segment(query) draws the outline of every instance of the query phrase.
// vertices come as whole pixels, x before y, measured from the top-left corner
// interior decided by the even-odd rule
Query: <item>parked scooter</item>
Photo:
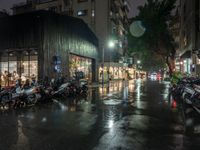
[[[66,95],[66,94],[68,90],[68,88],[70,84],[67,82],[62,84],[60,84],[62,85],[58,87],[57,90],[56,90],[52,92],[51,93],[53,97],[67,96]]]
[[[77,94],[81,95],[82,97],[86,98],[88,94],[88,86],[87,88],[88,82],[86,81],[80,81],[80,86],[79,86]]]
[[[3,109],[8,109],[12,104],[13,106],[13,102],[14,102],[12,98],[12,94],[15,89],[14,87],[10,87],[12,88],[2,89],[1,88],[0,95],[0,108]]]

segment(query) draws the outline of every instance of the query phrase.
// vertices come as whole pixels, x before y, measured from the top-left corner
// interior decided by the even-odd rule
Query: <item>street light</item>
[[[108,44],[109,49],[110,48],[114,48],[115,44],[114,41],[109,41]]]
[[[137,60],[137,64],[140,64],[142,62],[139,60]]]
[[[102,51],[102,88],[104,85],[104,52],[105,48],[103,44]],[[114,48],[115,44],[116,43],[112,40],[109,40],[107,44],[108,48]]]

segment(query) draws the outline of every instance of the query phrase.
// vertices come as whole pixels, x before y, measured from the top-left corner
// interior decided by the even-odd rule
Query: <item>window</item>
[[[94,18],[95,14],[94,8],[91,12],[92,18],[93,16]]]
[[[0,79],[1,85],[4,86],[13,85],[15,84],[17,79],[21,76],[22,82],[23,84],[26,80],[27,79],[36,78],[37,80],[38,74],[38,55],[37,51],[33,51],[35,50],[31,51],[20,51],[19,53],[17,52],[11,51],[13,52],[5,53],[1,54],[0,69],[1,74]]]
[[[88,10],[81,10],[77,11],[77,16],[86,16],[88,12]]]
[[[70,67],[70,77],[73,78],[71,77],[75,77],[78,75],[76,74],[81,72],[83,73],[81,78],[84,78],[91,81],[92,79],[92,59],[87,58],[78,56],[76,55],[70,54],[70,62],[69,60],[70,64],[69,63]]]

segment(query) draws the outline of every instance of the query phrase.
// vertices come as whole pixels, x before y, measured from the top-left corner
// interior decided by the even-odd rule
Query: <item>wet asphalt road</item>
[[[181,114],[176,108],[172,108],[170,99],[168,93],[169,83],[158,81],[134,80],[136,81],[125,82],[119,81],[112,82],[109,86],[101,87],[94,87],[89,90],[89,94],[87,100],[79,98],[75,99],[71,99],[67,98],[63,100],[56,100],[52,103],[19,110],[0,112],[0,150],[200,150],[200,135],[198,134],[192,137],[185,136]]]

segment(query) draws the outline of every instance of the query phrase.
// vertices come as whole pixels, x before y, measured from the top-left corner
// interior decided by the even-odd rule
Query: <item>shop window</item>
[[[11,86],[15,85],[17,79],[21,78],[24,82],[27,79],[33,79],[33,78],[37,79],[38,75],[38,59],[37,52],[35,51],[28,51],[30,52],[25,51],[21,52],[10,52],[1,54],[0,68],[1,74],[1,85],[4,86]]]
[[[33,51],[25,51],[24,53],[23,51],[22,67],[21,73],[22,81],[25,81],[27,79],[36,78],[37,80],[38,74],[38,59],[37,52]]]
[[[71,78],[75,78],[79,76],[80,77],[83,79],[85,79],[91,81],[92,79],[92,59],[87,58],[78,56],[71,54],[70,57],[70,76]]]
[[[17,61],[16,54],[13,52],[8,52],[1,55],[0,69],[1,71],[1,86],[8,86],[13,84],[16,77],[17,71]]]
[[[95,12],[94,8],[91,12],[91,16],[94,17],[95,16]]]

